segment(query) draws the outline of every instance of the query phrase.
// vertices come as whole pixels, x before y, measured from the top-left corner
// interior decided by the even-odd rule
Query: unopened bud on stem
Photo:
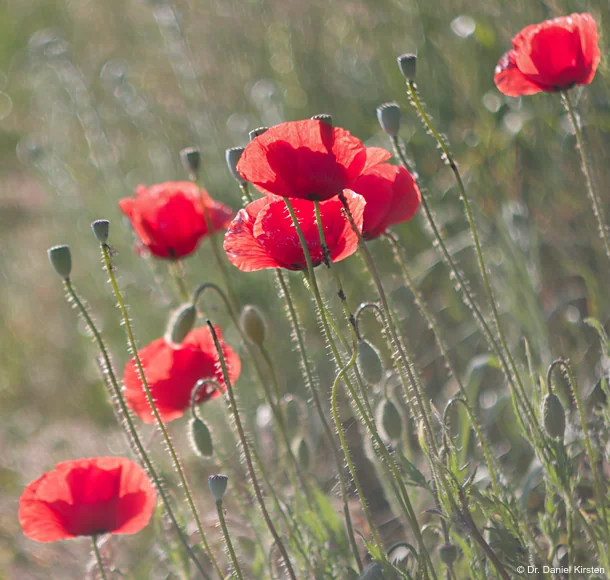
[[[91,225],[94,234],[96,238],[100,243],[104,244],[107,242],[109,235],[109,229],[110,221],[101,219],[103,220],[95,220]]]
[[[226,491],[227,486],[228,482],[228,476],[221,474],[217,474],[209,476],[208,481],[209,487],[216,501],[217,502],[221,501]]]
[[[59,276],[64,279],[68,279],[70,275],[72,267],[71,253],[68,245],[58,245],[51,247],[48,251],[48,257],[54,269]]]
[[[395,137],[399,134],[401,116],[400,109],[395,102],[383,104],[377,108],[377,115],[379,123],[383,131],[390,137]]]
[[[189,174],[189,178],[193,181],[197,181],[199,171],[201,164],[201,154],[199,148],[195,147],[188,147],[180,151],[180,156],[182,164],[185,170]]]
[[[396,58],[401,72],[407,81],[414,81],[416,76],[416,70],[417,56],[414,54],[404,54]]]
[[[181,306],[173,312],[169,322],[166,334],[166,340],[176,344],[180,344],[192,330],[196,322],[197,312],[196,308],[192,304],[188,303]]]
[[[243,153],[244,149],[243,147],[234,147],[226,150],[225,157],[227,165],[231,173],[236,180],[240,185],[245,185],[247,182],[240,174],[237,169],[237,165]]]
[[[258,346],[262,346],[265,340],[266,334],[266,322],[263,315],[259,309],[252,305],[248,305],[243,308],[241,315],[241,326],[248,339]]]

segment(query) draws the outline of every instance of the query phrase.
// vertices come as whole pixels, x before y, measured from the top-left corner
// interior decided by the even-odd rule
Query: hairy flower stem
[[[227,527],[224,515],[222,498],[216,501],[216,506],[220,524],[230,557],[233,564],[234,572],[238,580],[243,580],[243,577],[239,563],[231,541],[229,531]]]
[[[549,387],[549,392],[552,392],[551,385],[553,370],[557,367],[561,367],[567,378],[577,409],[584,437],[586,450],[589,457],[590,465],[593,475],[598,502],[601,506],[601,518],[604,529],[606,546],[610,545],[610,535],[606,507],[606,494],[597,467],[597,463],[590,437],[581,397],[578,389],[571,365],[569,360],[565,359],[556,359],[550,366],[547,373],[547,384]],[[610,561],[606,550],[602,550],[603,554],[602,556],[610,566]],[[566,490],[569,495],[571,494],[570,490]]]
[[[223,352],[215,330],[211,322],[208,319],[207,324],[214,341],[220,364],[230,403],[231,409],[242,447],[248,470],[251,481],[254,488],[256,497],[268,528],[282,557],[287,572],[292,580],[297,580],[286,549],[276,530],[274,525],[269,515],[255,471],[246,437],[240,417],[238,412],[237,405]]]
[[[423,570],[426,578],[428,562],[430,566],[430,573],[436,578],[429,554],[424,544],[419,525],[402,479],[391,456],[379,435],[374,424],[368,416],[349,378],[345,376],[344,381],[361,417],[364,421],[368,430],[372,434],[395,478],[400,490],[399,503],[408,522],[417,539],[421,554],[425,557],[422,560]],[[307,264],[307,278],[314,296],[326,338],[332,350],[338,367],[342,368],[343,364],[330,330],[322,298],[318,286],[308,246],[293,207],[289,199],[284,197],[285,202],[298,235]],[[344,447],[346,458],[350,451]],[[352,477],[356,478],[356,474],[352,473]]]
[[[299,321],[289,289],[282,272],[278,269],[276,273],[276,279],[287,305],[289,319],[297,345],[306,379],[306,384],[311,394],[317,414],[321,422],[336,465],[340,491],[343,507],[346,534],[359,571],[361,572],[363,568],[355,538],[349,508],[343,466],[331,428],[324,413],[311,367]]]
[[[138,432],[128,408],[114,370],[111,358],[101,335],[83,303],[73,287],[70,278],[64,280],[64,285],[69,296],[76,306],[86,325],[93,337],[100,351],[103,361],[105,374],[112,389],[112,393],[119,406],[121,417],[127,429],[128,435],[148,474],[151,478],[163,503],[166,512],[180,539],[189,557],[204,578],[209,578],[188,543],[186,537],[177,520],[167,494],[154,465],[147,452]]]
[[[344,194],[340,192],[339,197],[351,226],[358,239],[358,244],[365,261],[368,270],[373,280],[381,302],[381,311],[386,331],[398,354],[397,369],[401,377],[407,399],[410,400],[408,386],[410,385],[422,418],[433,455],[439,457],[438,450],[432,426],[432,416],[430,403],[421,386],[421,382],[415,375],[415,368],[412,362],[413,357],[408,355],[400,338],[392,317],[392,312],[387,299],[385,291],[370,252],[362,235],[354,220]],[[404,370],[407,374],[407,380],[404,380]],[[433,461],[431,466],[433,469]]]
[[[308,498],[312,498],[310,487],[300,467],[291,447],[283,414],[279,402],[279,387],[274,367],[266,349],[261,347],[261,353],[269,369],[276,396],[274,398],[269,388],[268,382],[264,376],[252,348],[252,344],[245,334],[236,313],[229,300],[222,290],[215,283],[204,283],[197,287],[193,295],[192,303],[195,307],[203,293],[209,289],[214,290],[221,298],[234,326],[238,332],[255,371],[259,382],[263,389],[285,445],[287,453],[292,463],[300,483]],[[293,472],[289,470],[291,477]]]
[[[501,348],[497,343],[483,316],[478,309],[475,310],[475,302],[462,277],[452,260],[450,266],[473,311],[481,323],[490,344],[498,356],[511,389],[518,392],[521,404],[528,417],[531,427],[542,440],[543,436],[530,402],[530,398],[526,392],[515,362],[510,352],[501,324],[498,310],[489,279],[472,210],[468,199],[460,172],[446,143],[433,125],[422,104],[413,81],[407,81],[407,89],[411,102],[417,111],[424,125],[437,142],[442,152],[443,159],[450,167],[454,175],[472,235],[478,264],[484,287],[490,303],[493,319],[500,342]],[[425,196],[422,196],[422,202],[426,215],[446,259],[449,255],[434,221]],[[402,163],[406,165],[406,160],[399,145],[397,138],[393,138],[394,147]]]
[[[194,518],[206,552],[220,579],[224,578],[222,572],[207,541],[199,515],[183,469],[166,427],[162,420],[151,393],[139,355],[128,312],[116,279],[110,253],[110,248],[106,243],[102,243],[101,248],[104,264],[121,314],[129,348],[134,358],[143,388],[159,429],[160,430],[184,491],[190,510]]]
[[[107,578],[103,564],[103,563],[99,549],[97,545],[97,536],[93,534],[92,539],[92,543],[93,549],[95,556],[98,570],[102,579],[103,580],[107,580]]]
[[[588,153],[585,146],[585,141],[580,126],[576,110],[573,105],[568,91],[562,91],[561,95],[563,103],[567,111],[574,129],[577,145],[581,160],[581,166],[585,181],[588,194],[591,202],[594,215],[597,221],[600,236],[603,242],[606,255],[610,261],[610,243],[609,236],[604,214],[602,202],[594,186],[592,172]]]

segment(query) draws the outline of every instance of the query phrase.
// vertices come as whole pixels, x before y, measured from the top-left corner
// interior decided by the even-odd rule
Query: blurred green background
[[[110,218],[117,265],[141,346],[163,333],[169,309],[177,304],[165,262],[137,258],[132,249],[132,236],[117,207],[117,200],[132,194],[138,184],[185,179],[177,151],[186,146],[199,145],[203,156],[203,184],[211,195],[238,210],[240,194],[224,163],[224,148],[246,144],[250,129],[324,112],[368,144],[390,147],[376,120],[375,108],[383,102],[397,100],[404,113],[402,136],[460,267],[478,280],[470,239],[450,173],[407,102],[396,55],[417,52],[419,91],[440,129],[449,137],[476,211],[488,263],[514,352],[523,361],[524,339],[528,339],[537,369],[543,369],[555,356],[570,355],[588,392],[594,388],[600,373],[597,338],[582,320],[591,315],[608,320],[607,271],[586,196],[569,121],[557,95],[540,95],[520,100],[503,97],[493,85],[493,69],[515,33],[527,24],[576,11],[591,11],[600,28],[602,61],[593,85],[577,92],[602,199],[608,209],[610,122],[608,39],[610,6],[606,0],[335,0],[181,0],[177,2],[124,0],[3,0],[0,11],[0,449],[0,578],[82,578],[88,548],[80,541],[42,546],[24,539],[15,516],[22,486],[59,461],[80,456],[123,452],[124,447],[95,362],[96,353],[45,257],[48,246],[69,242],[73,252],[73,281],[105,333],[120,374],[128,356],[119,320],[89,223],[97,218]],[[397,228],[422,292],[442,324],[458,367],[465,374],[497,453],[517,483],[528,468],[529,454],[520,446],[500,373],[485,365],[487,348],[433,249],[421,215]],[[371,245],[429,389],[439,409],[454,390],[429,332],[414,306],[384,241]],[[286,391],[302,393],[302,380],[270,273],[243,274],[231,267],[231,279],[242,302],[258,304],[270,318],[272,350]],[[325,386],[332,374],[307,296],[293,276],[313,358]],[[189,285],[219,279],[207,240],[185,264]],[[356,257],[340,266],[353,305],[375,296]],[[123,538],[119,565],[139,567],[145,578],[155,557],[143,539]],[[246,367],[238,386],[251,421],[258,403]],[[219,302],[208,302],[210,316],[226,328],[227,341],[238,343]],[[364,334],[379,345],[379,329],[367,318]],[[182,448],[185,420],[170,425]],[[222,407],[218,401],[205,410],[212,423]]]

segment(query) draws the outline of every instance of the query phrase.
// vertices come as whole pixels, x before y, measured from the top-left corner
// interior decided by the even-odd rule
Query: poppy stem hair
[[[182,543],[189,557],[204,578],[208,577],[200,563],[189,545],[185,535],[178,522],[171,504],[164,487],[140,437],[128,408],[122,391],[119,385],[110,356],[102,337],[86,307],[74,289],[70,279],[65,279],[64,284],[70,300],[72,300],[92,335],[100,351],[106,376],[112,389],[112,394],[119,406],[122,422],[126,428],[129,440],[135,448],[135,451],[153,482],[162,501],[166,512]]]
[[[297,580],[289,556],[283,543],[272,521],[266,506],[253,464],[248,444],[243,426],[238,412],[237,405],[222,348],[215,330],[211,322],[207,319],[207,324],[215,344],[223,376],[227,389],[231,409],[242,447],[248,470],[258,503],[268,528],[281,555],[287,572],[291,580]]]
[[[190,510],[194,518],[206,552],[218,575],[222,580],[223,574],[207,541],[195,503],[183,469],[166,427],[162,420],[150,390],[139,354],[126,306],[119,288],[110,255],[109,246],[105,243],[100,243],[103,260],[122,318],[129,349],[132,352],[143,388],[159,429],[162,435],[184,491]]]
[[[577,146],[581,159],[581,166],[585,181],[588,194],[593,207],[593,212],[597,222],[600,236],[603,242],[606,255],[610,261],[610,243],[609,236],[603,209],[603,205],[595,189],[589,156],[587,152],[585,142],[580,125],[577,113],[573,104],[568,90],[561,92],[562,100],[570,118],[574,130]]]
[[[223,534],[231,560],[233,564],[234,572],[238,580],[243,580],[243,577],[239,562],[232,543],[227,525],[225,520],[223,506],[223,502],[221,498],[215,501],[219,520]]]
[[[102,580],[107,580],[107,578],[104,567],[103,562],[97,543],[97,535],[92,536],[92,541],[93,551],[95,555],[97,566]]]

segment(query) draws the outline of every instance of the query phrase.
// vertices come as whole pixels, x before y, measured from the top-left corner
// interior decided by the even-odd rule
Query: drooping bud
[[[377,115],[379,123],[383,131],[390,137],[395,137],[399,134],[400,126],[401,114],[399,106],[394,102],[381,104],[377,109]]]
[[[417,56],[414,54],[404,54],[396,58],[401,72],[407,81],[415,81],[416,71]]]
[[[559,398],[553,392],[545,396],[543,404],[543,421],[546,432],[550,437],[563,439],[565,431],[566,422],[565,417],[565,412],[562,404]]]
[[[457,546],[453,544],[449,543],[445,543],[440,546],[438,550],[439,556],[441,560],[444,564],[451,567],[457,558],[458,552]]]
[[[243,309],[241,313],[240,323],[243,330],[248,339],[258,346],[262,346],[266,336],[266,322],[264,317],[260,310],[255,306],[251,305],[247,305]]]
[[[295,396],[291,394],[286,394],[281,400],[284,410],[286,426],[288,437],[291,439],[299,432],[301,419],[301,406],[299,400],[295,398]]]
[[[107,220],[95,220],[91,225],[94,234],[96,238],[100,243],[104,244],[107,242],[109,235],[109,228],[110,222]]]
[[[263,126],[258,128],[257,128],[249,132],[249,140],[252,141],[257,137],[261,135],[267,131],[268,127]]]
[[[371,386],[378,384],[382,380],[384,369],[378,352],[367,340],[361,340],[358,342],[357,365],[358,369],[367,384]]]
[[[61,278],[66,280],[70,277],[72,266],[71,252],[68,245],[58,245],[51,247],[48,251],[48,256],[52,266],[56,272]]]
[[[195,147],[188,147],[180,151],[180,156],[183,167],[188,174],[191,181],[197,181],[198,177],[198,173],[201,165],[201,154],[199,148]]]
[[[315,115],[310,118],[313,120],[318,120],[332,127],[333,125],[333,121],[331,115],[322,113],[324,114],[321,114]]]
[[[202,420],[195,416],[190,423],[190,440],[193,451],[202,457],[211,457],[213,454],[213,446],[212,437],[208,427]]]
[[[299,465],[303,471],[307,471],[310,466],[310,453],[308,444],[305,438],[300,437],[293,443],[293,453],[298,461]]]
[[[192,330],[195,324],[197,315],[197,311],[194,305],[190,303],[186,303],[181,306],[172,313],[166,332],[166,341],[176,344],[180,344]]]
[[[360,577],[360,580],[384,580],[383,569],[381,565],[377,563],[371,563],[364,569]]]
[[[216,502],[220,502],[225,494],[228,482],[228,476],[221,474],[217,474],[209,476],[208,481],[209,487],[216,501]]]
[[[234,147],[226,150],[225,158],[227,165],[231,173],[237,182],[242,185],[245,185],[247,182],[241,175],[237,170],[237,165],[243,153],[244,149],[243,147]]]
[[[381,434],[387,436],[383,438],[392,441],[399,441],[402,435],[402,418],[395,404],[388,398],[384,398],[378,406],[376,414],[377,422],[381,427]]]

